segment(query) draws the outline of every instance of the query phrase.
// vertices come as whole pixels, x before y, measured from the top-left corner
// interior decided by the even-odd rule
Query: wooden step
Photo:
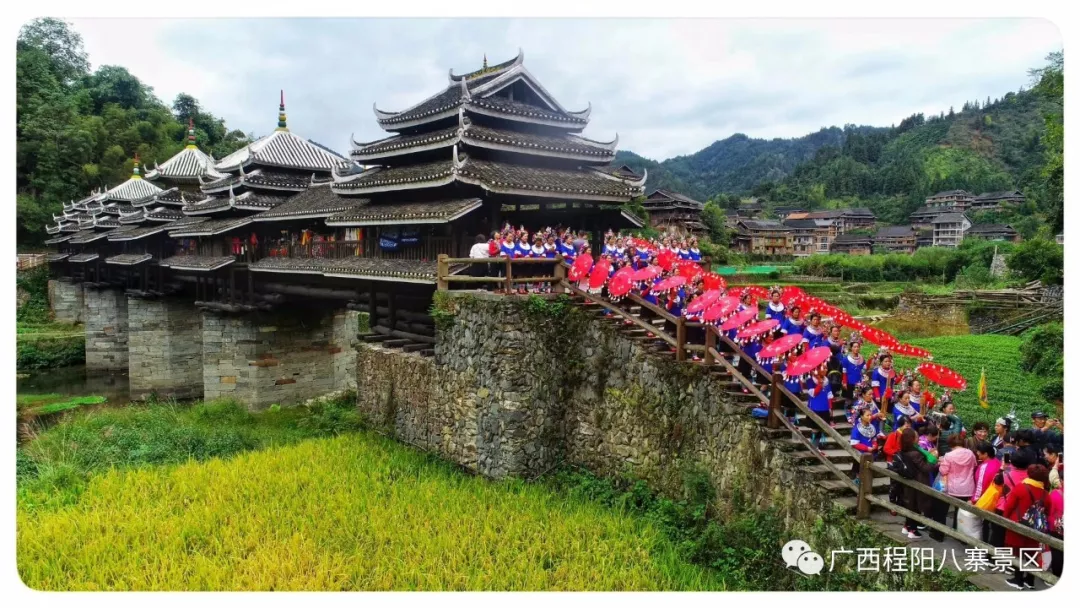
[[[858,504],[858,500],[857,496],[837,496],[832,499],[832,503],[838,508],[846,512],[853,514],[856,512]]]
[[[817,485],[825,489],[831,494],[848,495],[852,495],[855,493],[844,483],[834,477],[826,480],[816,481]],[[887,494],[890,483],[889,479],[885,477],[874,477],[872,486],[874,494]]]
[[[392,340],[387,340],[382,343],[385,346],[389,348],[398,348],[406,345],[411,343],[411,340],[407,339],[390,339]]]
[[[854,459],[848,452],[842,449],[826,449],[821,451],[824,456],[832,463],[842,468],[850,466]],[[800,443],[791,440],[789,443],[799,448],[791,451],[792,458],[802,461],[803,460],[819,464],[820,460]]]
[[[431,344],[414,342],[405,345],[401,348],[405,352],[415,352],[425,350],[429,348]]]
[[[382,342],[390,339],[391,337],[389,335],[377,334],[367,334],[360,336],[362,341],[372,343]]]

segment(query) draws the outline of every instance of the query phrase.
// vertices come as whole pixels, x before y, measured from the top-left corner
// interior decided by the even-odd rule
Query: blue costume
[[[873,394],[876,401],[882,404],[885,393],[890,391],[895,381],[895,370],[890,369],[886,373],[880,366],[871,373],[871,386],[873,390]]]
[[[804,337],[808,342],[808,348],[810,349],[825,345],[827,341],[827,337],[824,332],[824,329],[819,326],[817,333],[812,326],[806,326],[802,333]]]
[[[780,328],[782,333],[786,335],[795,333],[803,335],[805,327],[804,320],[800,318],[799,320],[794,320],[787,316],[782,322]]]
[[[681,286],[676,292],[676,297],[669,300],[669,311],[673,316],[678,317],[682,315],[683,305],[685,298],[685,291]]]
[[[864,452],[869,452],[873,450],[875,441],[880,431],[872,424],[865,428],[860,421],[856,421],[852,429],[850,443],[854,448]]]
[[[780,323],[780,327],[783,326],[785,319],[785,306],[781,303],[775,304],[771,301],[766,304],[765,313],[767,318],[776,320]]]
[[[826,381],[819,387],[814,380],[807,381],[807,393],[810,395],[808,404],[811,410],[823,416],[827,422],[831,417],[831,402],[833,395],[829,385]]]
[[[692,261],[698,262],[701,261],[701,253],[699,249],[695,248],[691,248],[688,253],[688,258]]]
[[[918,406],[914,404],[909,404],[906,408],[898,401],[894,406],[894,419],[893,428],[899,428],[899,418],[902,416],[907,416],[912,419],[913,426],[915,426],[915,422],[914,417],[921,412]]]
[[[516,243],[507,243],[505,240],[500,243],[500,252],[501,256],[509,258],[515,257],[516,251]]]
[[[853,387],[861,381],[866,366],[866,362],[860,354],[857,360],[853,360],[851,354],[841,357],[840,362],[844,371],[844,375],[847,385]]]

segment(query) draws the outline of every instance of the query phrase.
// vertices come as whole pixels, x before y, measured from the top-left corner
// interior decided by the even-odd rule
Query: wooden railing
[[[24,271],[45,264],[49,254],[17,254],[17,271]]]
[[[838,432],[803,400],[789,391],[779,373],[769,372],[732,340],[713,326],[705,326],[705,345],[687,343],[687,327],[703,327],[698,323],[691,323],[632,293],[625,298],[675,326],[674,335],[640,318],[618,304],[583,290],[565,278],[566,266],[559,261],[554,276],[512,279],[514,265],[549,262],[553,260],[535,259],[508,260],[504,259],[455,259],[439,256],[439,289],[446,289],[449,283],[504,283],[509,286],[518,281],[536,282],[545,281],[555,282],[559,291],[577,296],[601,306],[638,327],[645,329],[674,348],[677,361],[685,361],[688,352],[704,352],[703,365],[719,365],[752,395],[768,405],[769,413],[765,423],[769,429],[785,429],[806,448],[843,484],[857,494],[856,518],[868,519],[873,505],[895,512],[967,545],[993,551],[993,546],[873,493],[873,477],[881,476],[956,508],[974,514],[983,520],[1055,549],[1063,550],[1063,540],[1012,521],[996,513],[978,508],[970,502],[957,499],[918,481],[906,479],[873,460],[872,456],[854,449],[849,439]],[[860,463],[860,476],[858,484],[820,451],[784,413],[787,407],[794,407],[802,417],[835,442],[838,447]],[[502,264],[506,269],[506,277],[461,277],[448,274],[449,264],[473,264],[477,263]],[[768,394],[757,386],[733,365],[716,347],[721,344],[731,353],[746,361],[752,370],[768,381]],[[1053,585],[1058,578],[1047,572],[1037,571],[1033,575]]]
[[[437,259],[437,289],[442,290],[449,289],[450,284],[484,284],[499,285],[508,293],[512,291],[515,285],[525,283],[551,283],[554,288],[561,289],[566,275],[567,268],[561,255],[551,258],[453,258],[441,253]],[[475,267],[479,266],[496,267],[503,269],[503,277],[498,277],[451,274],[451,266]],[[522,267],[533,267],[547,265],[553,266],[551,275],[535,276],[529,272],[524,271]],[[515,266],[519,269],[517,278],[513,275]]]

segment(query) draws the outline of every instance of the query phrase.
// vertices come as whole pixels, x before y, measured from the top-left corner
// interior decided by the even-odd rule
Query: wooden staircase
[[[768,428],[765,419],[759,419],[766,437],[795,462],[798,472],[827,493],[835,506],[855,517],[860,501],[855,486],[840,479],[831,464],[844,473],[851,471],[855,458],[826,434],[819,450],[814,450],[800,440],[787,428]],[[912,539],[901,533],[905,518],[880,505],[871,505],[869,517],[860,520],[894,542],[894,546],[907,546],[933,549],[936,563],[944,561],[947,555],[955,555],[962,561],[969,546],[947,536],[941,541],[931,540],[927,530],[922,530],[922,538]],[[641,343],[656,356],[676,358],[674,350],[665,342],[649,335],[647,330],[634,324],[629,324],[617,314],[606,314],[604,305],[579,296],[570,296],[576,305],[601,321],[613,324],[622,335]],[[729,398],[750,408],[759,407],[768,408],[768,404],[752,394],[747,386],[722,365],[716,364],[708,371],[720,382]],[[1002,573],[982,572],[967,577],[971,583],[988,590],[1011,591]],[[891,481],[881,472],[885,463],[875,463],[871,468],[871,494],[886,500]],[[849,436],[852,426],[848,421],[843,401],[838,401],[831,412],[832,427],[842,436]],[[796,429],[807,440],[817,429],[800,414]],[[623,302],[619,307],[641,320],[641,306],[628,302]],[[1036,575],[1036,589],[1049,588],[1044,576]],[[662,331],[665,322],[661,319],[650,319],[650,323]],[[693,365],[705,365],[705,361],[688,359],[684,362]],[[957,570],[952,562],[944,567]]]

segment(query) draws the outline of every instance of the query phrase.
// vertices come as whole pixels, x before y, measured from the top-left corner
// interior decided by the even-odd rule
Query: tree
[[[708,228],[711,242],[719,244],[727,244],[729,240],[726,225],[726,218],[723,208],[715,201],[710,201],[705,204],[701,215],[702,221]]]
[[[1064,88],[1063,51],[1058,51],[1047,55],[1047,66],[1030,71],[1036,93],[1047,102],[1043,111],[1046,133],[1043,139],[1044,151],[1044,158],[1040,173],[1042,180],[1041,189],[1048,208],[1053,230],[1058,231],[1064,228],[1064,206],[1063,191],[1064,179],[1063,165],[1064,105],[1063,100]]]
[[[69,23],[55,18],[40,18],[31,21],[21,28],[17,43],[17,51],[33,49],[41,50],[51,61],[54,73],[60,83],[68,85],[89,72],[90,66],[81,35],[72,30]]]
[[[1006,259],[1007,266],[1012,272],[1027,280],[1039,280],[1046,284],[1061,284],[1063,280],[1063,248],[1052,241],[1041,239],[1032,239],[1019,244]]]

